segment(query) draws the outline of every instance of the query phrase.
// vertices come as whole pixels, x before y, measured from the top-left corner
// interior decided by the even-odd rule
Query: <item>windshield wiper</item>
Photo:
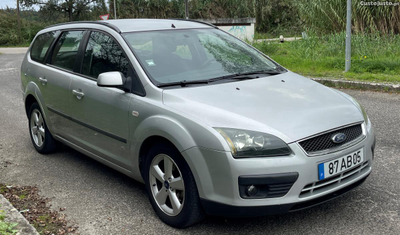
[[[276,70],[259,70],[261,71],[256,71],[244,73],[239,73],[227,75],[210,79],[207,81],[212,82],[227,79],[252,79],[259,78],[259,76],[252,76],[255,75],[277,75],[282,73],[282,71]]]
[[[174,82],[158,84],[157,86],[160,87],[177,86],[185,87],[186,85],[197,84],[208,84],[209,82],[209,80],[196,80],[190,81],[182,80],[184,81]]]
[[[213,78],[206,80],[200,80],[186,81],[186,80],[175,82],[165,83],[159,84],[156,86],[161,87],[177,86],[186,87],[187,85],[198,84],[209,84],[209,83],[221,80],[228,79],[233,79],[237,80],[246,79],[250,79],[259,78],[259,76],[253,76],[256,75],[277,75],[282,73],[282,71],[276,70],[259,70],[261,71],[256,71],[244,73],[239,73],[222,76]]]
[[[276,70],[258,70],[260,71],[255,71],[244,73],[238,73],[241,75],[249,75],[260,74],[275,75],[280,74],[284,71]]]

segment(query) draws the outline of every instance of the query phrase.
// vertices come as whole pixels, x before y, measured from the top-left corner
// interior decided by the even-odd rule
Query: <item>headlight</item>
[[[291,151],[287,144],[279,138],[269,134],[251,131],[226,128],[215,128],[225,139],[230,147],[232,155],[236,158],[255,157],[267,157],[289,155]]]

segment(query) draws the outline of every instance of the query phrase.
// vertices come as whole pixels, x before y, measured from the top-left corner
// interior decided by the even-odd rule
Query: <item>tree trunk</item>
[[[20,43],[21,41],[21,26],[20,13],[19,0],[17,0],[17,13],[18,29],[18,39]]]
[[[71,0],[69,1],[68,2],[68,6],[69,20],[70,22],[73,21],[73,13],[72,15],[73,11],[72,13],[73,9],[73,1]]]

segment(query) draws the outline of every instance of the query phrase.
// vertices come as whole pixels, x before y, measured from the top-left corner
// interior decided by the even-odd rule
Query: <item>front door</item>
[[[72,118],[75,122],[74,127],[70,130],[69,135],[73,142],[107,160],[125,168],[129,168],[129,128],[130,101],[132,98],[132,94],[126,93],[121,89],[100,87],[96,83],[98,75],[105,72],[115,71],[119,71],[127,77],[132,75],[133,71],[128,59],[119,45],[111,36],[103,32],[91,31],[84,53],[81,71],[81,76],[73,76],[71,83],[71,96],[73,96],[71,103]]]

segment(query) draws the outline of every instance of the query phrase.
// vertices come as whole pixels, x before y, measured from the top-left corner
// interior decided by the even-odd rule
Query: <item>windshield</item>
[[[185,30],[171,30],[140,32],[125,33],[124,36],[142,65],[150,77],[157,85],[185,81],[189,82],[193,81],[206,80],[218,77],[241,73],[249,73],[257,71],[272,70],[277,70],[281,68],[257,51],[241,41],[217,29],[189,29]]]

